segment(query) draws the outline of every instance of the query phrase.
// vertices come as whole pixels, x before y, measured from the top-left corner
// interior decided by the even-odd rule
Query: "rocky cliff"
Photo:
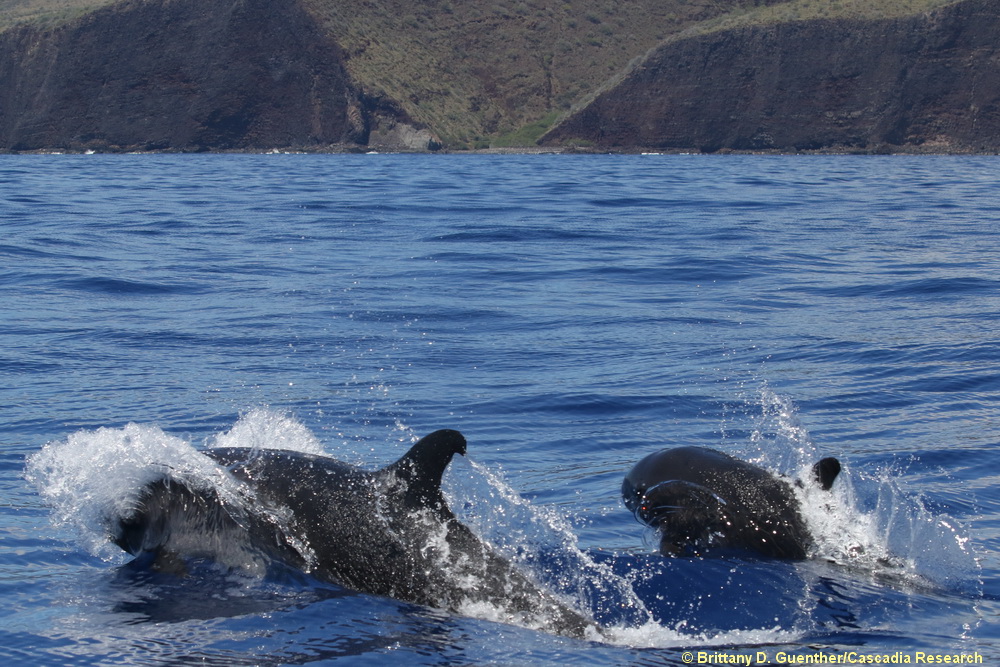
[[[523,0],[508,3],[438,0],[172,0],[18,0],[0,7],[0,150],[53,148],[240,149],[279,147],[321,148],[330,144],[353,144],[381,148],[460,148],[533,142],[558,114],[667,35],[728,12],[785,2],[778,0],[576,0],[572,3]]]
[[[90,149],[190,150],[304,146],[367,142],[369,113],[345,72],[340,51],[293,0],[131,0],[101,9],[56,28],[14,27],[0,36],[0,149],[27,150],[47,148]]]
[[[461,0],[301,0],[348,55],[347,69],[365,92],[396,100],[409,116],[431,129],[451,147],[470,147],[533,140],[562,112],[667,36],[732,11],[745,11],[789,0],[575,0],[566,3],[547,0]]]
[[[810,149],[976,151],[1000,151],[1000,7],[995,0],[968,0],[905,18],[874,20],[813,20],[744,27],[665,42],[613,86],[558,124],[540,142],[545,144],[588,143],[600,147],[699,150],[806,150]]]
[[[950,151],[998,151],[1000,141],[1000,5],[991,0],[869,0],[582,0],[555,5],[544,0],[523,0],[507,5],[479,2],[365,0],[21,0],[17,24],[8,15],[0,33],[0,150],[226,150],[366,148],[419,150],[532,144],[560,113],[578,106],[539,140],[544,146],[592,145],[600,149]],[[795,17],[805,10],[837,17],[805,20]],[[891,7],[900,17],[860,19]],[[73,17],[54,18],[65,4]]]

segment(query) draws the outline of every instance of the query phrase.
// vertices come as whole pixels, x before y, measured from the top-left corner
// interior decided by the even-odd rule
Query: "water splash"
[[[713,646],[792,642],[814,629],[809,617],[810,581],[798,579],[792,566],[774,576],[796,581],[783,581],[781,622],[750,609],[740,627],[711,626],[716,600],[703,609],[702,594],[722,598],[738,590],[744,596],[771,586],[753,566],[734,566],[729,583],[712,579],[723,571],[704,563],[581,550],[569,519],[549,507],[537,506],[521,497],[495,472],[460,456],[446,471],[443,490],[453,510],[465,524],[528,575],[567,604],[590,614],[602,628],[601,642],[636,647]],[[254,508],[253,498],[222,469],[185,440],[166,434],[157,426],[130,425],[79,432],[47,446],[29,459],[26,474],[52,506],[55,523],[74,527],[87,551],[113,561],[126,558],[108,541],[110,519],[133,510],[143,487],[166,473],[198,489],[212,489],[239,507]],[[896,478],[886,472],[870,477],[848,468],[830,494],[806,483],[796,488],[815,541],[815,556],[855,570],[912,582],[929,581],[944,587],[967,581],[971,558],[964,529],[946,517],[934,516],[900,490]],[[748,440],[757,463],[793,479],[807,479],[818,454],[791,401],[766,389],[761,393],[759,422]],[[208,440],[211,446],[277,447],[317,454],[323,453],[318,438],[294,418],[262,408],[245,412],[231,429]],[[501,609],[477,603],[461,610],[466,615],[544,629],[538,618],[513,618]],[[695,575],[706,579],[684,588],[678,581]],[[445,549],[446,541],[428,547]],[[286,519],[273,516],[276,527]],[[309,545],[297,545],[305,555]]]
[[[492,544],[507,558],[529,572],[544,585],[573,603],[594,613],[599,623],[640,624],[651,618],[648,611],[632,590],[631,583],[616,574],[605,564],[596,561],[579,548],[569,520],[547,507],[535,506],[520,496],[496,473],[471,460],[463,473],[460,466],[453,466],[454,473],[446,477],[448,498],[454,512],[481,537]],[[607,618],[608,611],[614,609],[615,618]]]
[[[106,560],[120,560],[124,558],[120,550],[110,543],[113,521],[118,517],[127,516],[137,508],[143,489],[149,484],[166,476],[182,481],[196,490],[216,489],[223,499],[237,504],[241,503],[238,485],[213,461],[196,450],[189,442],[166,433],[158,427],[131,423],[119,428],[108,427],[74,432],[64,441],[50,443],[28,458],[25,474],[52,508],[54,525],[72,528],[87,551]]]
[[[768,644],[794,641],[803,634],[796,628],[766,627],[714,629],[700,628],[685,618],[666,620],[648,604],[668,594],[672,561],[655,556],[649,560],[632,555],[580,550],[569,520],[548,507],[535,505],[521,497],[499,474],[472,461],[465,465],[453,465],[445,479],[445,492],[453,509],[460,519],[546,588],[559,594],[567,604],[590,613],[602,629],[601,643],[641,648],[689,646],[720,646]]]
[[[821,457],[807,430],[800,422],[797,409],[793,402],[764,385],[760,391],[759,402],[761,414],[749,440],[757,451],[755,463],[792,479],[806,521],[814,538],[813,555],[818,558],[884,578],[918,586],[933,585],[965,591],[978,585],[978,565],[965,527],[951,517],[935,514],[928,510],[920,497],[908,494],[902,487],[899,473],[888,468],[871,472],[853,469],[846,460],[844,470],[830,491],[824,491],[811,481],[813,463]]]
[[[325,455],[324,448],[316,436],[303,424],[289,415],[262,406],[245,412],[231,429],[215,436],[209,443],[211,447],[248,447],[254,449],[271,449],[288,450],[317,455]]]
[[[544,588],[550,590],[567,605],[593,615],[604,632],[593,640],[629,646],[713,645],[747,641],[768,642],[787,638],[789,633],[770,630],[708,632],[690,628],[683,619],[667,626],[657,620],[635,589],[656,573],[640,567],[617,572],[613,561],[580,550],[569,520],[549,508],[536,506],[520,497],[499,475],[468,459],[457,459],[445,476],[445,493],[459,518]],[[73,527],[85,549],[110,561],[124,562],[126,556],[110,542],[113,522],[135,510],[145,486],[167,475],[196,489],[214,491],[240,511],[267,511],[277,529],[289,518],[281,516],[279,508],[262,508],[245,486],[236,482],[227,472],[185,440],[168,434],[156,426],[129,424],[123,427],[80,431],[59,442],[50,443],[29,459],[26,474],[53,508],[53,518],[56,524]],[[210,446],[276,447],[312,453],[323,453],[320,443],[308,429],[292,417],[263,408],[248,411],[228,430],[208,440]],[[475,601],[458,610],[469,616],[545,630],[544,614],[512,615],[499,606]],[[445,552],[448,546],[443,537],[425,546]],[[309,563],[308,544],[296,545]],[[265,568],[257,568],[242,573],[264,575]],[[238,579],[240,585],[254,586],[254,579]]]
[[[275,525],[277,531],[289,523],[287,511],[280,507],[265,506],[257,502],[252,490],[232,477],[222,466],[196,449],[189,441],[166,433],[158,426],[129,423],[123,427],[77,431],[65,440],[49,443],[27,460],[25,475],[52,508],[52,519],[55,526],[70,528],[88,552],[107,561],[121,562],[128,558],[112,541],[118,522],[137,510],[147,486],[165,477],[183,484],[195,491],[209,491],[218,495],[238,524],[246,513],[257,512]],[[283,448],[316,452],[319,443],[309,431],[287,416],[264,409],[249,411],[227,432],[215,437],[215,445],[263,447],[272,436]],[[308,544],[286,533],[286,541],[300,553],[305,563],[313,563],[314,557]],[[249,570],[260,571],[259,559],[250,555],[250,550],[233,544],[233,556],[238,560],[244,556]]]

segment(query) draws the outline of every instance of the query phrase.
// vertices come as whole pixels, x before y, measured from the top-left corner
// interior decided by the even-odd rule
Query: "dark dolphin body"
[[[290,451],[231,448],[212,449],[205,452],[243,485],[249,508],[223,501],[214,489],[201,489],[167,478],[147,486],[135,513],[119,520],[114,541],[127,552],[152,559],[161,568],[182,567],[184,558],[203,557],[230,564],[256,560],[289,565],[350,589],[461,613],[463,605],[486,603],[514,617],[530,620],[564,635],[583,637],[594,624],[544,591],[474,535],[450,510],[440,490],[441,476],[455,453],[465,454],[466,440],[457,430],[438,430],[419,441],[400,460],[378,471],[366,471],[333,459]]]
[[[730,551],[748,551],[775,558],[804,559],[812,538],[802,518],[798,502],[789,483],[761,468],[718,451],[700,447],[682,447],[653,453],[640,460],[625,477],[622,487],[623,501],[639,520],[657,529],[660,535],[660,552],[664,555],[699,556]],[[826,458],[812,468],[817,482],[827,491],[841,470],[837,459]]]

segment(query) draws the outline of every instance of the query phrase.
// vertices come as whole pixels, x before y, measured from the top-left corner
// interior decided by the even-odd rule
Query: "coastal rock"
[[[0,92],[0,149],[190,150],[320,146],[367,143],[369,129],[364,101],[345,73],[340,49],[318,29],[313,19],[293,0],[128,0],[93,12],[49,31],[25,25],[0,33]]]
[[[439,150],[442,143],[427,128],[418,128],[408,123],[385,120],[379,124],[378,128],[371,132],[369,139],[369,148],[390,151],[416,151]]]
[[[643,148],[712,151],[732,150],[993,151],[1000,149],[1000,44],[1000,16],[994,0],[966,0],[928,13],[891,20],[815,20],[746,27],[667,41],[613,85],[558,124],[539,140],[544,145],[582,143],[604,148]]]
[[[402,19],[362,0],[122,0],[55,27],[24,23],[0,32],[0,151],[65,150],[266,150],[274,148],[313,150],[400,150],[529,145],[571,101],[586,99],[538,140],[547,151],[575,145],[628,150],[775,150],[1000,152],[1000,15],[994,0],[962,0],[919,15],[877,20],[833,19],[772,22],[704,32],[721,11],[739,17],[771,2],[683,3],[586,13],[587,21],[577,21],[574,6],[521,8],[525,12],[472,20],[476,7],[453,7],[439,16],[431,6]],[[562,39],[552,43],[543,39],[558,18]],[[634,64],[600,85],[602,78],[642,52]],[[635,11],[659,27],[639,31]]]

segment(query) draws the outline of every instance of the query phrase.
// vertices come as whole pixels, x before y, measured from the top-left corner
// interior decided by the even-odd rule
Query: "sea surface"
[[[767,661],[910,662],[934,656],[1000,662],[1000,159],[989,157],[291,155],[0,155],[0,660],[12,665],[279,665],[283,664],[516,665],[675,665]],[[183,576],[144,570],[108,541],[107,512],[154,468],[190,465],[217,443],[317,451],[372,470],[398,459],[415,439],[440,427],[462,430],[470,445],[445,474],[445,494],[457,515],[500,552],[604,628],[601,638],[581,640],[505,621],[490,608],[458,614],[350,591],[309,577],[272,577],[200,563]],[[645,454],[682,444],[717,448],[795,481],[821,456],[837,456],[845,469],[829,494],[796,485],[815,542],[807,561],[785,562],[750,557],[667,558],[620,501],[623,474]]]

